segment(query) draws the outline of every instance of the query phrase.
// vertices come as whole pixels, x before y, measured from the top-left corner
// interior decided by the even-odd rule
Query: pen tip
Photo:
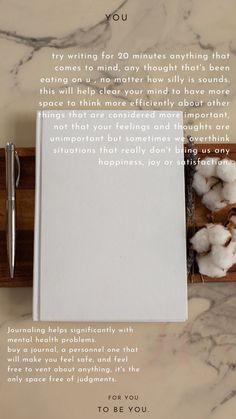
[[[14,275],[14,269],[12,266],[10,269],[10,278],[13,279]]]

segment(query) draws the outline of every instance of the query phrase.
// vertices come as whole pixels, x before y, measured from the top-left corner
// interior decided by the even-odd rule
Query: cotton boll
[[[218,164],[216,169],[216,173],[217,177],[218,177],[225,182],[232,182],[236,180],[236,162],[232,160],[226,159],[222,159]]]
[[[236,225],[236,215],[232,215],[230,218],[230,221],[234,224]]]
[[[200,161],[196,169],[198,173],[205,177],[212,177],[216,176],[217,162],[218,164],[219,158],[215,158],[207,157],[209,158],[205,158]]]
[[[229,231],[223,226],[220,224],[209,224],[205,227],[207,227],[209,242],[211,245],[225,245],[228,240],[231,239],[231,235]]]
[[[191,243],[194,250],[198,253],[202,253],[206,252],[210,249],[210,245],[208,233],[207,227],[206,229],[205,227],[200,230],[190,239],[190,243]]]
[[[202,203],[210,210],[213,211],[217,211],[225,207],[226,206],[226,202],[224,202],[222,195],[222,186],[221,184],[217,184],[208,192],[204,195],[202,199]]]
[[[226,274],[226,270],[223,269],[219,267],[213,262],[211,253],[210,253],[206,255],[201,255],[197,256],[197,261],[199,269],[199,271],[202,275],[206,275],[210,277],[224,277]]]
[[[227,247],[220,245],[213,245],[211,250],[212,260],[218,267],[227,270],[236,262],[235,250],[236,252],[236,243],[231,241]]]
[[[195,172],[193,180],[193,187],[196,192],[199,196],[201,196],[209,191],[213,185],[217,183],[218,181],[217,179],[212,177],[208,179],[206,178],[202,175],[197,172]]]
[[[232,241],[236,242],[236,229],[234,228],[232,228],[231,231]]]
[[[222,190],[222,195],[224,199],[231,203],[231,204],[236,202],[236,181],[232,182],[224,183]]]

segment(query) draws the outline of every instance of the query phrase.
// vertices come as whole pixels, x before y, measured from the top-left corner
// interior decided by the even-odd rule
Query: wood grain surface
[[[16,259],[15,274],[14,279],[10,279],[9,274],[6,246],[6,234],[5,230],[6,222],[5,213],[6,201],[5,172],[5,150],[0,148],[0,287],[11,287],[32,286],[33,268],[33,252],[34,230],[34,207],[35,185],[35,148],[19,148],[18,152],[21,164],[21,174],[19,186],[16,193],[17,214]]]

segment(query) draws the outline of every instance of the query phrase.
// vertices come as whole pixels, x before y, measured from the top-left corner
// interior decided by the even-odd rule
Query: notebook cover
[[[37,120],[36,171],[35,246],[34,253],[34,293],[33,314],[34,320],[67,321],[126,321],[141,322],[164,321],[184,321],[187,316],[186,233],[185,218],[184,175],[184,166],[176,163],[183,160],[183,150],[176,154],[175,147],[182,148],[179,139],[183,137],[181,112],[174,112],[168,122],[168,132],[164,127],[158,131],[158,136],[169,136],[170,138],[168,154],[161,153],[162,143],[145,143],[146,153],[143,167],[135,166],[110,167],[97,165],[98,157],[109,160],[115,159],[124,159],[121,150],[127,135],[133,135],[132,129],[118,132],[114,126],[108,134],[121,135],[117,155],[102,156],[98,154],[98,148],[101,144],[93,143],[97,153],[84,156],[78,153],[64,154],[65,149],[72,147],[81,148],[81,144],[56,143],[50,139],[62,136],[74,137],[75,133],[72,129],[69,111],[45,111],[44,116],[39,111]],[[90,138],[94,135],[91,126],[99,123],[99,111],[86,111],[86,117],[83,121],[78,116],[78,124],[90,123],[86,133]],[[157,136],[156,125],[164,124],[159,111],[155,112],[155,119],[141,119],[143,126],[150,124],[148,135]],[[134,111],[117,111],[130,114],[124,123],[140,123],[140,117],[149,111],[136,111],[135,121],[132,117]],[[116,111],[102,111],[105,116],[102,123],[116,124],[116,119],[108,116]],[[159,167],[147,167],[147,158],[162,162]],[[46,112],[64,115],[60,122],[53,118],[45,117]],[[55,130],[55,124],[68,124],[67,128],[59,132]],[[154,145],[160,150],[151,156],[150,148]],[[172,167],[163,166],[166,159],[172,162]],[[142,138],[148,136],[145,130],[138,133]],[[84,143],[82,147],[91,147],[91,143]],[[107,141],[107,131],[101,132]],[[142,159],[140,155],[135,155],[137,160]],[[76,111],[81,116],[84,111]],[[63,152],[54,153],[63,148]]]

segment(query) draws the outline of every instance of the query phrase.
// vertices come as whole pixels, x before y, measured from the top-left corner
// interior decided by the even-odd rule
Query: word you
[[[108,21],[112,20],[114,21],[123,20],[121,21],[126,21],[128,17],[128,15],[126,14],[119,14],[116,13],[112,14],[105,14],[105,16],[107,20]]]

